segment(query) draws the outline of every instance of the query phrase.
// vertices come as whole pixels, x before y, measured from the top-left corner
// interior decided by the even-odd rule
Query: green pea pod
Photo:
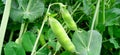
[[[53,32],[56,36],[56,37],[60,43],[62,47],[66,50],[71,52],[75,52],[75,47],[73,43],[71,41],[66,32],[62,26],[59,22],[59,20],[58,22],[55,18],[51,17],[49,19],[50,26]]]
[[[60,7],[60,12],[62,16],[62,17],[69,29],[73,30],[77,30],[77,26],[75,22],[69,12],[66,8],[67,7],[61,6]]]
[[[45,44],[46,44],[44,37],[44,34],[41,34],[40,38],[40,42],[42,46]]]

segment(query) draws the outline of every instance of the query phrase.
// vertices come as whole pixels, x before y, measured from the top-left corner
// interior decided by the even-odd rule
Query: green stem
[[[31,54],[32,55],[34,55],[36,51],[37,44],[39,40],[41,33],[45,23],[47,20],[47,16],[49,12],[51,4],[50,6],[49,4],[49,6],[44,19],[42,23],[42,25],[39,32],[36,40],[32,51]]]
[[[80,1],[76,1],[76,3],[72,6],[73,10],[77,5],[79,2]]]
[[[82,19],[85,14],[83,14],[76,22],[76,24]]]
[[[88,52],[89,50],[91,41],[93,32],[95,22],[98,15],[99,11],[100,0],[98,0],[98,1],[95,12],[93,19],[91,28],[90,37],[88,43]]]
[[[21,27],[18,39],[20,39],[24,31],[25,23],[23,23],[22,22]]]
[[[14,30],[12,30],[10,34],[9,42],[12,40],[14,32]]]
[[[45,18],[42,23],[42,25],[39,32],[36,40],[32,51],[31,55],[34,55],[36,51],[37,44],[39,40],[42,30],[46,21],[46,18]]]
[[[81,4],[80,2],[76,7],[71,14],[72,16],[77,9],[78,9]]]
[[[105,24],[105,0],[102,1],[103,13],[102,11],[103,15],[103,24]]]
[[[42,25],[39,32],[36,40],[32,51],[31,54],[32,55],[34,55],[36,51],[36,49],[40,36],[45,23],[46,22],[48,17],[47,17],[49,13],[50,7],[53,5],[59,4],[60,5],[62,3],[52,3],[54,4],[50,4],[48,7],[48,10],[47,11],[44,19],[42,23]]]
[[[32,2],[32,0],[29,0],[28,7],[27,5],[27,10],[26,11],[28,12],[30,8],[30,6]]]
[[[23,32],[24,34],[27,30],[27,28],[29,23],[27,23],[29,22],[25,23],[24,32]]]
[[[43,45],[39,50],[41,50],[47,46],[49,44],[47,43]]]
[[[0,55],[1,55],[1,52],[4,39],[6,30],[7,25],[9,18],[9,16],[11,5],[12,0],[6,0],[6,2],[4,12],[2,18],[0,29],[0,40],[1,38],[0,43]]]

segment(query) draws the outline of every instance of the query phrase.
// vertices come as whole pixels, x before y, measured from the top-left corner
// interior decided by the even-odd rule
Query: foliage
[[[120,29],[120,0],[5,0],[0,0],[0,15],[1,19],[0,20],[1,24],[0,29],[0,54],[3,55],[50,55],[120,55]],[[57,21],[50,21],[50,18],[53,18]],[[73,48],[71,47],[76,47],[72,50],[69,50]],[[10,3],[9,1],[10,1],[12,2]],[[62,26],[62,30],[61,28]]]

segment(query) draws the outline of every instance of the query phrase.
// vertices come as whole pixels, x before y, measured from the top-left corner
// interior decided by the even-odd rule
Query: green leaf
[[[91,1],[89,0],[83,0],[83,12],[87,15],[89,15],[91,13],[92,9],[91,7],[92,7]]]
[[[8,42],[5,46],[4,50],[5,54],[6,55],[26,55],[24,49],[19,45],[13,42]]]
[[[48,55],[49,53],[49,49],[44,47],[44,48],[41,49],[41,47],[36,53],[36,55]]]
[[[12,20],[17,22],[21,22],[25,19],[28,19],[29,22],[33,22],[35,20],[39,17],[42,16],[42,15],[44,11],[44,5],[42,1],[40,0],[16,0],[18,1],[13,0],[12,7],[11,11],[10,16],[12,19]]]
[[[110,37],[111,37],[109,41],[111,42],[109,43],[112,43],[117,50],[119,47],[120,47],[118,43],[115,39],[113,35],[114,34],[113,29],[115,27],[111,26],[107,28],[109,29],[108,30]],[[117,29],[116,28],[116,30],[117,30]]]
[[[56,36],[51,29],[49,29],[46,35],[48,40],[48,45],[53,48],[56,52],[59,51],[59,50],[61,46],[59,42],[56,42],[55,36]]]
[[[37,37],[33,34],[35,33],[29,32],[27,32],[23,34],[22,39],[22,45],[26,52],[27,51],[32,51],[36,38]]]
[[[56,42],[53,40],[49,40],[48,45],[49,46],[53,48],[55,51],[56,47]]]
[[[113,30],[113,26],[109,26],[108,28],[108,32],[111,38],[112,36],[113,38],[113,33],[114,35]]]
[[[113,34],[115,38],[120,38],[120,26],[113,26],[113,33],[115,34]]]
[[[60,50],[61,45],[58,41],[56,45],[56,51],[55,49],[56,52]]]
[[[110,40],[110,44],[111,42],[114,46],[116,50],[117,49],[120,48],[119,44],[118,43],[115,39],[116,38],[110,38],[109,42]]]
[[[81,55],[100,55],[101,48],[102,42],[102,35],[98,32],[95,30],[92,31],[93,33],[91,39],[91,41],[89,41],[90,39],[90,33],[91,31],[85,32],[87,31],[81,30],[83,31],[76,31],[73,36],[72,40],[76,48],[78,54]],[[88,46],[88,43],[90,43],[90,46]]]
[[[119,23],[120,18],[119,20],[120,16],[119,17],[120,13],[120,12],[117,11],[120,11],[120,9],[118,8],[113,8],[106,11],[106,18],[105,16],[106,20],[105,26],[106,26],[119,25],[120,21]]]
[[[61,55],[71,55],[71,53],[67,51],[65,51],[60,54]]]
[[[109,34],[111,37],[120,38],[120,33],[119,35],[120,31],[120,28],[119,30],[120,26],[118,26],[112,25],[114,26],[109,26],[108,29]]]
[[[54,40],[55,39],[55,35],[52,30],[53,29],[49,29],[47,33],[46,34],[48,40],[51,41],[49,40]]]

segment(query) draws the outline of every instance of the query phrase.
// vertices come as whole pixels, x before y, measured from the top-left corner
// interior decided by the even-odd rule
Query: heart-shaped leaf
[[[100,33],[94,30],[91,32],[93,32],[92,36],[90,38],[90,33],[91,31],[88,31],[88,32],[81,30],[83,31],[76,31],[73,36],[72,40],[76,48],[78,55],[100,55],[100,53],[102,42],[102,37]],[[91,40],[91,41],[90,42],[90,40]],[[91,45],[88,45],[89,44]]]
[[[11,11],[10,16],[14,22],[15,21],[17,22],[21,22],[23,21],[21,20],[28,19],[29,22],[33,22],[35,20],[39,17],[42,16],[42,15],[44,11],[44,5],[42,1],[40,0],[16,0],[18,1],[14,0],[13,0],[12,4],[12,8]]]

